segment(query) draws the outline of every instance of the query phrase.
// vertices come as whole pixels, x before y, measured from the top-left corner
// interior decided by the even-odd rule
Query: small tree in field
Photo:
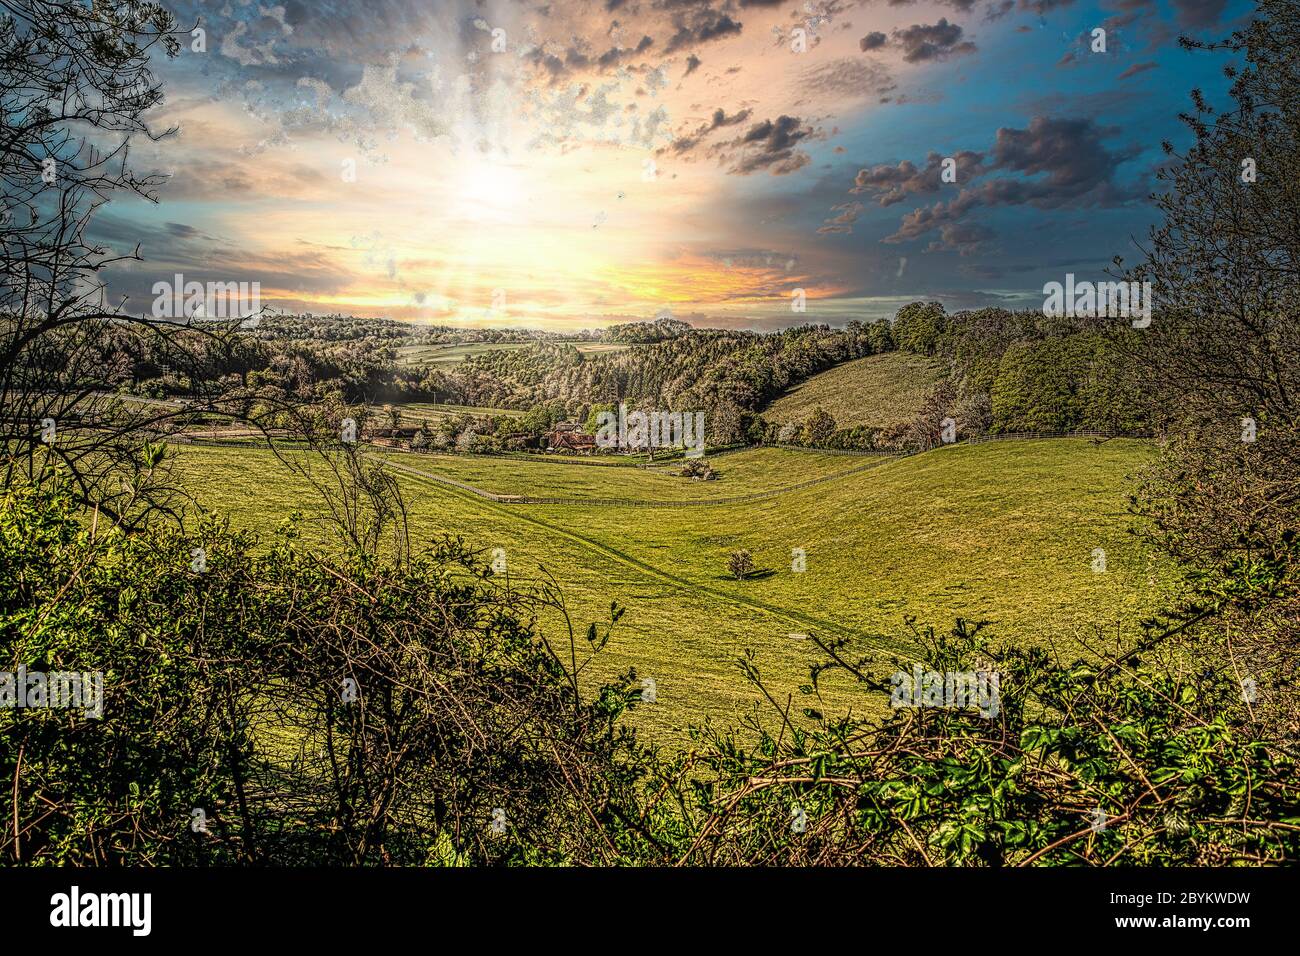
[[[835,431],[836,425],[834,418],[823,408],[819,406],[806,418],[803,426],[802,439],[804,444],[812,446],[819,446],[828,441]]]
[[[733,551],[729,559],[728,566],[729,571],[736,580],[743,580],[755,570],[754,560],[751,552],[745,549]]]

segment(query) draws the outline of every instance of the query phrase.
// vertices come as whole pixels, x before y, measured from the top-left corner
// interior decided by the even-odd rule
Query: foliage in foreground
[[[742,665],[781,719],[729,729],[697,728],[691,752],[666,760],[640,746],[620,718],[639,696],[634,673],[607,687],[583,686],[579,641],[549,644],[531,613],[556,595],[504,589],[454,540],[411,560],[387,562],[355,551],[327,559],[301,547],[288,526],[266,550],[210,519],[189,539],[169,526],[125,536],[87,523],[63,494],[14,489],[0,503],[0,661],[6,669],[104,671],[106,700],[102,721],[72,710],[0,709],[0,813],[7,822],[0,850],[8,864],[630,864],[1159,865],[1279,862],[1300,853],[1300,791],[1292,748],[1271,737],[1231,676],[1197,661],[1182,632],[1105,663],[1058,664],[1040,650],[992,649],[977,626],[960,623],[951,634],[917,633],[918,660],[934,671],[995,670],[1000,676],[998,713],[985,717],[973,709],[895,708],[883,721],[828,716],[778,700],[751,659]],[[888,670],[910,670],[913,662],[859,659],[841,642],[822,644],[826,657],[804,690],[811,701],[828,674],[849,675],[869,695],[889,695]],[[591,626],[586,657],[602,646],[609,630]],[[202,547],[206,569],[193,571],[194,549]]]
[[[171,526],[128,535],[82,520],[66,494],[11,489],[0,504],[0,670],[104,672],[105,704],[101,720],[74,709],[0,709],[0,775],[5,781],[3,859],[10,864],[389,863],[393,864],[546,862],[603,858],[611,817],[628,798],[634,752],[630,735],[616,725],[629,696],[612,687],[582,687],[576,672],[577,647],[553,648],[535,638],[528,609],[547,595],[518,596],[496,586],[455,540],[413,560],[383,562],[354,549],[324,558],[299,544],[290,525],[266,550],[252,551],[254,540],[209,518],[190,539]],[[593,625],[587,638],[599,647],[604,638]]]

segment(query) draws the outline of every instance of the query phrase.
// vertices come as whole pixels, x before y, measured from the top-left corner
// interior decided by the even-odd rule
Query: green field
[[[830,413],[838,427],[868,426],[882,428],[911,421],[927,395],[943,377],[940,367],[933,359],[904,352],[890,352],[842,363],[787,390],[761,413],[768,419],[782,424],[803,422],[813,410],[820,406]]]
[[[775,492],[808,481],[879,466],[888,460],[882,457],[857,457],[778,449],[757,448],[713,456],[708,459],[720,477],[713,481],[697,481],[679,476],[682,462],[638,468],[618,457],[577,459],[555,456],[499,457],[444,454],[394,455],[391,460],[429,475],[447,477],[499,496],[557,497],[594,500],[633,499],[648,503],[699,503]]]
[[[510,343],[466,343],[431,345],[411,345],[397,347],[397,364],[409,366],[436,366],[441,367],[457,365],[471,357],[495,351],[523,349],[529,346],[531,342],[514,342]],[[624,344],[593,341],[567,343],[577,348],[584,355],[617,351],[630,347]]]
[[[751,647],[775,690],[796,696],[815,649],[793,633],[852,637],[905,650],[904,615],[945,628],[958,616],[991,620],[1001,638],[1079,652],[1081,639],[1097,645],[1096,628],[1131,638],[1135,619],[1153,610],[1173,586],[1168,574],[1126,531],[1125,480],[1151,453],[1138,441],[1060,440],[960,445],[905,459],[872,459],[757,448],[715,457],[721,480],[700,483],[645,469],[573,466],[478,457],[394,455],[417,542],[449,531],[484,549],[505,548],[512,579],[532,579],[543,566],[559,580],[576,622],[600,619],[613,599],[630,609],[590,679],[630,666],[657,681],[658,704],[638,710],[637,723],[669,740],[679,727],[711,717],[734,720],[755,698],[733,661]],[[311,510],[314,493],[265,450],[184,447],[176,463],[204,503],[231,512],[237,525],[267,531],[294,509]],[[588,498],[586,503],[547,505],[500,503],[437,480],[455,480],[487,492]],[[741,547],[750,549],[766,576],[738,583],[725,575],[727,555]],[[882,703],[832,689],[831,705],[875,710]],[[612,505],[598,499],[661,501],[659,508]],[[807,571],[791,571],[792,548],[806,549]],[[1106,550],[1107,573],[1091,570],[1094,548]],[[700,505],[691,503],[744,496],[753,500]],[[544,618],[542,624],[554,637],[555,619]],[[813,486],[782,490],[818,478]]]

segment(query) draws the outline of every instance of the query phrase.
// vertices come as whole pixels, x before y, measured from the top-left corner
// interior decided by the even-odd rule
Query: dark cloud
[[[860,49],[864,52],[880,48],[886,45],[888,38],[886,34],[877,31],[869,33],[859,40]]]
[[[903,161],[895,165],[883,164],[859,170],[855,178],[855,183],[850,192],[857,194],[871,194],[882,208],[903,201],[909,195],[936,193],[948,184],[942,181],[943,163],[945,157],[936,152],[930,152],[924,167],[919,169],[910,161]],[[963,185],[982,173],[983,154],[970,151],[960,151],[952,157],[956,163],[956,182]]]
[[[1121,195],[1112,182],[1117,167],[1137,155],[1137,147],[1113,152],[1107,150],[1101,140],[1119,133],[1117,128],[1100,126],[1090,119],[1054,119],[1040,116],[1034,118],[1027,129],[999,128],[993,149],[993,169],[1020,173],[1026,176],[1044,176],[1044,180],[1033,182],[999,180],[995,183],[986,183],[984,188],[997,187],[999,183],[1014,183],[1004,201],[1024,201],[1046,208],[1081,200],[1088,204],[1109,204],[1135,197],[1128,193]]]
[[[732,19],[729,15],[707,8],[695,11],[692,15],[676,14],[673,18],[673,25],[676,31],[667,43],[666,53],[671,54],[679,50],[691,48],[728,35],[739,35],[742,30],[742,24]]]
[[[597,63],[601,70],[607,70],[618,66],[627,59],[644,53],[655,43],[649,35],[644,35],[635,48],[612,48],[598,58]]]
[[[698,69],[702,62],[696,55],[692,54],[688,56],[686,63],[686,70],[683,76],[689,76]]]
[[[926,252],[957,251],[961,257],[972,255],[982,250],[994,236],[993,231],[982,225],[975,223],[947,223],[940,227],[940,238],[931,242]]]
[[[882,241],[896,243],[916,239],[936,229],[961,222],[973,209],[982,206],[1030,206],[1040,209],[1117,206],[1141,197],[1145,190],[1135,187],[1125,188],[1116,183],[1117,167],[1138,155],[1138,147],[1109,151],[1102,141],[1118,133],[1117,128],[1100,126],[1090,119],[1059,119],[1036,116],[1026,129],[1000,128],[983,170],[985,175],[995,172],[1014,174],[987,179],[977,186],[965,188],[954,199],[914,210],[904,216],[897,231]],[[890,177],[899,178],[898,167],[876,167],[896,172],[878,174],[884,186],[891,185]],[[949,246],[961,249],[963,232],[950,232]],[[870,170],[862,171],[868,174],[864,188],[855,185],[855,191],[869,191],[872,187]]]
[[[164,225],[167,233],[172,236],[184,239],[201,237],[203,235],[198,229],[186,224],[169,222]]]
[[[904,58],[908,63],[943,60],[951,56],[974,52],[977,48],[973,42],[962,40],[963,30],[960,25],[950,23],[943,17],[936,24],[917,24],[907,28],[893,31],[894,41],[904,49]]]
[[[813,129],[796,117],[781,115],[775,121],[765,120],[752,126],[744,135],[730,144],[739,152],[731,154],[729,172],[744,176],[766,168],[776,175],[792,172],[811,162],[807,154],[799,151],[796,147],[813,135]]]
[[[700,126],[692,133],[685,136],[676,137],[667,150],[676,155],[683,155],[695,149],[705,137],[717,129],[737,125],[748,119],[751,115],[751,110],[747,109],[742,110],[728,117],[723,109],[719,108],[715,110],[709,122]]]

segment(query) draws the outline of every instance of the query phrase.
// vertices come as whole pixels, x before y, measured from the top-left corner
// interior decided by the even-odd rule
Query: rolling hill
[[[789,389],[770,403],[762,412],[765,418],[782,424],[802,422],[819,405],[830,413],[838,427],[846,428],[860,425],[881,428],[910,421],[930,391],[942,378],[942,369],[934,360],[906,352],[888,352],[843,363],[816,375]]]

